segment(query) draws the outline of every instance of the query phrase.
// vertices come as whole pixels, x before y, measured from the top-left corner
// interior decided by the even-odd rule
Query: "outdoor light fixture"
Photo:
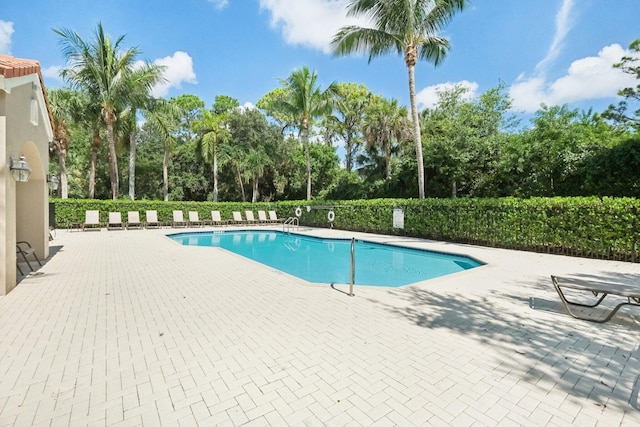
[[[13,178],[16,182],[28,182],[31,172],[31,168],[25,159],[24,155],[21,155],[18,161],[14,161],[14,159],[10,156],[10,162],[9,166],[11,174]]]
[[[51,192],[55,192],[58,190],[59,186],[59,180],[56,175],[49,174],[47,178],[48,187]]]

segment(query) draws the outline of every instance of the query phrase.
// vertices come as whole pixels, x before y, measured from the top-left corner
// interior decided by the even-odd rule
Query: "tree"
[[[631,101],[640,102],[640,82],[634,87],[622,88],[617,94],[625,98],[616,106],[612,105],[605,111],[604,116],[623,126],[640,131],[640,108],[634,112],[635,117],[627,116],[628,103]],[[619,69],[626,73],[636,77],[636,79],[640,80],[640,39],[637,39],[630,44],[629,49],[633,55],[623,57],[619,63],[614,64],[614,67]]]
[[[93,39],[87,43],[76,33],[67,29],[53,29],[61,37],[62,52],[69,66],[61,71],[62,78],[73,87],[88,92],[90,100],[100,106],[101,117],[106,126],[109,146],[109,156],[111,189],[113,200],[118,199],[119,181],[114,125],[118,117],[118,113],[123,111],[131,96],[131,79],[135,79],[134,67],[139,51],[135,47],[123,51],[122,46],[124,36],[118,37],[114,43],[109,36],[105,34],[102,26],[99,22]],[[140,83],[150,87],[154,80],[150,79]],[[147,75],[157,79],[157,73],[141,73]],[[152,70],[153,66],[147,64],[143,67],[147,70]]]
[[[332,83],[324,92],[318,83],[318,77],[316,71],[310,71],[306,66],[301,69],[296,70],[285,80],[281,80],[287,95],[277,103],[276,109],[292,116],[298,129],[304,148],[306,161],[307,191],[307,200],[311,200],[311,189],[312,185],[311,162],[309,150],[309,144],[310,132],[315,119],[329,113],[332,108],[332,99],[338,89],[336,83]]]
[[[213,193],[213,201],[218,202],[218,159],[217,154],[219,145],[229,139],[230,134],[226,127],[226,113],[215,114],[217,113],[208,110],[203,112],[203,118],[193,123],[193,128],[199,136],[197,140],[197,147],[198,155],[207,163],[212,165],[213,176],[214,180]]]
[[[415,66],[418,60],[425,60],[437,66],[441,63],[450,47],[449,42],[438,35],[455,14],[467,5],[467,0],[389,0],[385,1],[363,0],[351,0],[348,6],[348,15],[366,17],[372,21],[373,27],[346,26],[340,29],[334,37],[332,44],[336,55],[344,55],[356,52],[369,54],[369,63],[373,58],[394,52],[403,55],[408,70],[410,102],[418,168],[418,178],[419,198],[425,198],[424,181],[424,172],[420,126],[416,100],[415,79]]]
[[[131,200],[135,200],[136,153],[137,135],[137,114],[139,109],[142,110],[143,115],[147,116],[154,113],[149,108],[153,99],[151,93],[152,86],[163,80],[161,74],[166,67],[146,63],[132,71],[128,79],[129,93],[128,91],[129,103],[128,115],[130,118],[130,124],[129,141],[130,145],[129,162],[129,196]]]
[[[344,142],[345,150],[345,167],[347,172],[351,172],[353,168],[355,158],[355,154],[362,141],[362,126],[367,106],[368,106],[372,95],[365,85],[353,83],[338,83],[334,108],[336,114],[329,117],[324,121],[324,127],[331,136],[338,138]]]
[[[374,97],[365,115],[363,128],[366,142],[369,148],[378,149],[382,152],[385,160],[385,175],[386,179],[391,179],[391,157],[394,146],[400,143],[411,135],[411,130],[410,122],[407,108],[399,105],[396,99],[389,100],[379,97]]]
[[[54,151],[58,157],[60,180],[60,190],[61,198],[65,199],[68,198],[68,186],[66,162],[69,145],[69,128],[74,120],[74,115],[76,111],[81,111],[82,107],[82,101],[78,92],[66,88],[50,90],[48,96],[50,103],[51,111],[53,118],[53,139],[52,143]]]

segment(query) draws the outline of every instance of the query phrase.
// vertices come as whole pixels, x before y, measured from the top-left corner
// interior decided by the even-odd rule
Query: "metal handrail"
[[[299,228],[299,219],[296,217],[288,217],[283,223],[283,232],[289,232],[292,226],[293,227]]]

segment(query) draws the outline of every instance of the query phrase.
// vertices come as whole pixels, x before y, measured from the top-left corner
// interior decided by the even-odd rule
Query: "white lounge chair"
[[[200,227],[204,226],[204,221],[199,220],[199,215],[197,211],[190,211],[188,212],[189,218],[189,226],[194,227]]]
[[[257,224],[257,222],[253,214],[253,211],[247,210],[246,209],[245,214],[247,224]]]
[[[233,211],[233,223],[237,225],[246,224],[247,222],[242,218],[242,214],[238,211]]]
[[[86,210],[85,213],[85,220],[82,226],[82,230],[84,231],[92,229],[100,231],[101,227],[101,224],[99,220],[99,210]]]
[[[269,213],[269,218],[271,222],[275,224],[284,222],[286,220],[283,218],[279,218],[274,210],[271,210],[267,213]]]
[[[122,217],[121,212],[109,212],[109,216],[107,226],[107,230],[116,229],[120,229],[120,230],[124,229],[124,225],[122,221]]]
[[[174,210],[173,213],[172,227],[185,227],[189,224],[184,220],[183,211],[181,210]]]
[[[157,212],[156,210],[147,210],[146,212],[146,216],[145,227],[148,228],[153,227],[160,228],[162,224],[159,222]]]
[[[140,229],[142,225],[140,219],[139,212],[137,211],[128,211],[127,216],[127,222],[126,227],[127,229],[138,228]]]
[[[270,223],[270,221],[267,217],[266,212],[262,210],[259,210],[258,213],[258,221],[260,224],[264,224],[266,225]]]
[[[215,211],[211,211],[211,225],[224,225],[228,222],[223,220],[222,220],[220,212],[217,210],[213,210]]]

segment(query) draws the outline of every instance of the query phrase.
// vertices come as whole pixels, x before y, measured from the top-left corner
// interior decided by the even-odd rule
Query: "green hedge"
[[[171,221],[173,210],[197,210],[201,219],[210,218],[210,210],[219,210],[223,218],[231,219],[232,211],[259,210],[276,210],[280,217],[294,216],[297,207],[301,207],[300,225],[323,227],[331,226],[326,216],[331,208],[335,213],[334,227],[347,230],[403,235],[438,240],[533,251],[638,262],[637,250],[639,233],[638,214],[640,210],[640,200],[631,198],[537,198],[523,199],[511,198],[489,199],[381,199],[331,202],[321,201],[288,201],[271,203],[122,201],[55,199],[57,226],[63,228],[83,221],[85,210],[100,210],[102,221],[107,221],[108,211],[121,211],[125,217],[128,210],[139,210],[142,218],[146,209],[157,210],[160,221]],[[393,209],[402,209],[404,213],[404,229],[392,228]]]

